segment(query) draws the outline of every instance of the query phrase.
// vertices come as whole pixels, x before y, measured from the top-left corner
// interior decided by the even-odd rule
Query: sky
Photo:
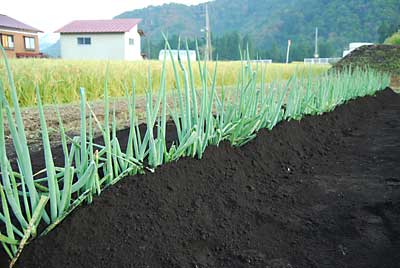
[[[0,9],[0,13],[7,15],[23,22],[39,29],[47,33],[51,33],[73,20],[82,19],[109,19],[125,11],[143,8],[152,5],[160,5],[172,2],[190,5],[199,4],[208,0],[175,0],[171,1],[165,0],[92,0],[65,0],[61,1],[57,0],[12,0],[10,1],[2,1]]]

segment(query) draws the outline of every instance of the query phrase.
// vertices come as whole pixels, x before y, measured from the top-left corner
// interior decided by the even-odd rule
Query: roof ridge
[[[38,29],[23,22],[4,14],[0,14],[1,15],[0,20],[0,27],[3,27],[13,29],[26,31],[33,32],[42,32],[42,31]]]
[[[140,23],[142,20],[138,18],[126,18],[122,19],[107,19],[85,20],[75,20],[70,22],[54,32],[59,33],[95,33],[118,32],[127,32]]]

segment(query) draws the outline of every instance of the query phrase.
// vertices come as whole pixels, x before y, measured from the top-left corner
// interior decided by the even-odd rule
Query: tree
[[[395,33],[386,39],[384,43],[386,44],[395,45],[400,45],[400,31],[399,31]]]
[[[385,39],[389,37],[400,29],[400,25],[393,24],[395,23],[390,24],[386,21],[383,21],[378,28],[379,42],[379,43],[383,43],[385,40]]]
[[[335,57],[336,51],[332,42],[330,41],[320,40],[319,45],[319,56],[322,58],[328,58]]]
[[[232,33],[227,33],[219,37],[213,39],[212,44],[213,42],[214,50],[214,57],[215,59],[217,55],[220,60],[239,60],[240,58],[240,54],[239,47],[241,44],[241,40],[238,32],[230,32]]]
[[[255,52],[253,42],[251,36],[248,34],[246,34],[243,38],[241,44],[242,49],[248,50],[249,55],[251,59],[254,59],[256,55],[255,56]]]
[[[282,48],[280,49],[277,43],[274,42],[272,45],[272,46],[269,53],[270,54],[270,58],[275,62],[283,62],[284,60],[284,50]]]

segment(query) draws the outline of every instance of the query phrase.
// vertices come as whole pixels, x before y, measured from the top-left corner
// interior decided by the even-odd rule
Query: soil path
[[[300,121],[283,122],[271,131],[260,131],[256,139],[241,148],[233,148],[227,143],[208,148],[202,160],[183,159],[157,169],[156,173],[128,178],[108,189],[90,205],[77,210],[49,235],[36,240],[25,249],[17,267],[98,267],[232,267],[293,268],[332,267],[399,268],[400,259],[400,96],[388,89],[372,97],[367,97],[352,101],[323,116],[307,117]]]

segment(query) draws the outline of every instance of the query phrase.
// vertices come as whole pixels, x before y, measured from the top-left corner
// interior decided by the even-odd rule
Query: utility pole
[[[212,60],[212,53],[211,36],[210,22],[208,10],[208,5],[206,2],[205,7],[205,11],[206,23],[205,27],[206,39],[206,49],[205,53],[206,57],[206,60]]]
[[[315,32],[315,47],[314,58],[319,58],[318,49],[318,27],[316,27]]]
[[[291,42],[291,41],[289,38],[288,43],[287,50],[286,59],[286,63],[287,65],[289,61],[289,57]]]

